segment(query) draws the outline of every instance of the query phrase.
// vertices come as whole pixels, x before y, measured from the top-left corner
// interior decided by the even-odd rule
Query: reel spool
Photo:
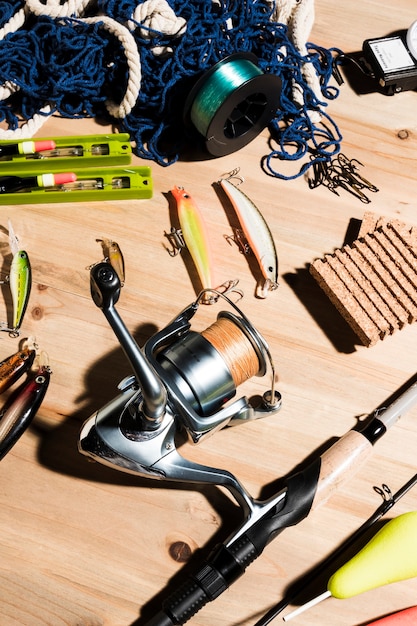
[[[196,412],[206,416],[216,411],[235,395],[238,386],[254,376],[263,376],[267,368],[265,352],[255,330],[245,324],[244,319],[222,310],[218,316],[217,321],[200,334],[190,330],[186,336],[180,338],[156,357],[164,372],[164,381],[168,386],[175,384]]]
[[[281,79],[273,74],[264,74],[258,65],[257,57],[250,53],[237,53],[222,60],[216,64],[197,81],[186,100],[184,115],[186,125],[197,130],[200,136],[204,138],[207,151],[217,157],[226,155],[236,151],[248,144],[266,127],[275,116],[280,105]]]

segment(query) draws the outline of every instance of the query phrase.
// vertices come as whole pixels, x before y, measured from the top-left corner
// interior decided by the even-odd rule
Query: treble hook
[[[238,246],[240,253],[246,255],[251,254],[252,250],[242,230],[238,228],[233,228],[233,235],[224,235],[224,237],[229,244],[230,245],[235,244]]]
[[[167,251],[171,257],[177,256],[186,246],[182,231],[183,230],[172,227],[169,233],[164,230],[164,235],[168,240],[172,248],[170,249],[166,247]]]
[[[229,181],[233,180],[237,181],[236,186],[243,184],[244,180],[244,178],[240,175],[238,175],[240,171],[240,167],[235,168],[229,172],[222,174],[219,180],[225,180]]]
[[[244,292],[240,289],[238,289],[234,288],[238,285],[239,279],[233,279],[235,280],[230,280],[226,281],[223,283],[216,289],[220,294],[225,295],[232,293],[236,293],[239,297],[237,301],[238,301],[243,298],[244,294]]]
[[[359,160],[355,158],[349,159],[341,152],[337,157],[337,161],[341,168],[343,173],[356,187],[361,188],[365,188],[373,192],[377,192],[379,189],[373,184],[359,173],[359,167],[357,166],[363,167],[363,164]]]
[[[311,164],[306,174],[307,181],[310,189],[314,189],[327,181],[328,177],[328,170],[326,164],[326,162],[322,160],[317,160],[312,154],[311,159]]]
[[[217,302],[220,298],[232,293],[236,293],[239,297],[237,301],[243,298],[244,294],[242,290],[234,288],[238,285],[239,279],[234,279],[226,281],[217,287],[212,289],[208,288],[201,291],[197,299],[196,304],[200,302],[212,304]]]
[[[314,189],[322,185],[326,187],[337,196],[339,196],[337,189],[337,179],[336,179],[333,161],[317,159],[312,155],[311,159],[312,163],[311,168],[312,172],[308,168],[306,175],[309,188]]]
[[[337,174],[334,179],[339,187],[341,187],[359,199],[362,203],[368,204],[372,201],[361,191],[362,186],[357,184],[356,179],[351,175],[347,176]]]

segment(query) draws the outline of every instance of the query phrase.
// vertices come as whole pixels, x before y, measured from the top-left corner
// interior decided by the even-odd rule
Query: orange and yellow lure
[[[193,199],[190,195],[183,187],[175,186],[171,191],[177,205],[178,218],[181,230],[180,235],[183,241],[183,247],[187,248],[193,261],[203,289],[209,289],[214,288],[213,273],[213,257],[207,234],[207,229],[202,215]],[[207,296],[203,301],[207,303],[214,301],[208,291]],[[173,230],[171,234],[179,235],[178,231]]]

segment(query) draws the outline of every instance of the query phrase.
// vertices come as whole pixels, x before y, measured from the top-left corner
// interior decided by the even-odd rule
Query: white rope
[[[41,108],[39,113],[34,114],[33,117],[26,121],[18,128],[13,130],[11,129],[0,129],[0,138],[5,140],[10,139],[25,139],[33,137],[39,130],[47,120],[51,114],[51,109],[50,105],[46,105]]]
[[[98,16],[89,18],[83,18],[79,20],[88,23],[102,23],[106,29],[119,39],[123,47],[129,69],[129,77],[126,92],[121,103],[115,103],[110,100],[106,101],[106,108],[112,117],[123,118],[129,114],[137,100],[141,83],[141,66],[139,53],[134,39],[128,29],[111,18],[104,16]],[[52,112],[52,107],[47,103],[41,110],[17,129],[0,129],[0,138],[5,139],[15,138],[20,139],[30,138],[39,131]],[[49,0],[46,12],[38,14],[47,14],[52,17],[61,17],[69,15],[73,12],[82,12],[91,0],[72,0],[64,5],[57,5],[57,0]],[[18,90],[18,86],[9,81],[0,87],[0,100],[5,100]],[[24,24],[24,17],[19,10],[8,23],[9,27],[8,32],[12,32],[12,23],[17,29]],[[46,7],[38,0],[27,0],[27,8],[34,12]],[[19,13],[20,23],[17,17]]]
[[[132,15],[132,19],[127,24],[128,28],[133,31],[139,25],[143,27],[139,28],[140,35],[143,39],[150,40],[158,33],[162,33],[173,38],[181,36],[185,32],[187,25],[186,20],[181,17],[177,17],[173,10],[165,0],[147,0],[138,4]],[[172,52],[172,48],[168,46],[155,46],[151,49],[154,55],[160,55]]]
[[[48,118],[51,113],[51,107],[47,105],[41,109],[39,113],[34,115],[31,119],[27,120],[22,126],[16,129],[4,129],[0,128],[0,138],[5,140],[14,138],[21,139],[31,138],[42,126]],[[5,100],[20,89],[17,85],[7,80],[0,88],[0,100]]]
[[[306,45],[315,19],[314,0],[270,0],[270,4],[273,9],[271,16],[272,20],[286,25],[288,29],[288,35],[295,47],[302,56],[307,55],[307,49]],[[303,64],[302,72],[304,79],[319,101],[322,97],[319,78],[313,65],[307,62]],[[300,106],[304,105],[303,88],[294,81],[292,92],[294,102]],[[318,122],[321,118],[321,111],[311,110],[308,113],[312,122]]]
[[[16,84],[9,81],[7,81],[1,86],[0,87],[0,100],[4,100],[11,96],[14,93],[19,90],[19,88]]]
[[[20,28],[25,22],[26,16],[25,8],[20,8],[0,30],[0,40],[4,39],[9,32],[14,32]]]
[[[59,0],[47,0],[43,2],[39,0],[26,0],[25,7],[19,9],[3,27],[0,31],[0,39],[4,39],[10,32],[14,32],[21,28],[25,22],[28,13],[32,13],[36,15],[47,15],[53,18],[64,17],[72,15],[81,15],[91,0],[68,0],[65,4],[61,4]],[[15,129],[4,129],[0,128],[0,138],[5,140],[10,139],[25,139],[33,137],[45,123],[52,113],[52,107],[47,103],[31,118],[27,120],[19,127]],[[19,90],[19,87],[8,80],[3,86],[0,86],[0,100],[5,100],[14,93]]]
[[[130,113],[137,100],[141,84],[141,65],[139,52],[134,38],[128,29],[112,18],[105,16],[83,18],[81,21],[88,23],[103,23],[104,27],[112,34],[117,37],[122,44],[129,68],[129,75],[127,87],[125,95],[121,103],[117,104],[109,100],[106,103],[106,108],[113,117],[119,118],[123,118]]]
[[[300,0],[294,9],[289,24],[289,35],[298,51],[305,57],[308,53],[306,45],[308,39],[315,19],[314,6],[314,0]],[[322,98],[319,78],[312,63],[304,63],[302,70],[304,78],[319,100]],[[295,86],[293,92],[294,100],[300,104],[303,100],[301,86]],[[310,118],[320,119],[321,115],[317,112],[310,112]]]
[[[269,2],[273,11],[271,18],[272,21],[277,22],[288,25],[292,14],[298,4],[298,0],[270,0]]]
[[[55,18],[74,16],[81,16],[84,12],[86,8],[93,0],[68,0],[62,4],[59,0],[26,0],[25,4],[28,11],[38,16],[44,15]]]

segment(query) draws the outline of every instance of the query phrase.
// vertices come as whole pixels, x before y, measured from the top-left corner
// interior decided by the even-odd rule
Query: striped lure
[[[246,196],[241,190],[228,179],[224,178],[218,182],[232,205],[240,224],[245,239],[259,266],[262,276],[258,282],[256,290],[257,297],[266,298],[268,291],[275,290],[278,286],[278,261],[277,254],[272,234],[265,220],[260,212],[251,199]]]
[[[30,369],[33,364],[36,355],[36,351],[33,348],[25,347],[0,362],[0,393],[2,393],[6,390],[21,376]]]
[[[13,392],[0,412],[0,459],[2,459],[17,441],[26,429],[36,414],[43,400],[49,385],[51,372],[49,367],[41,365],[37,370],[30,372],[26,381],[18,388]]]

